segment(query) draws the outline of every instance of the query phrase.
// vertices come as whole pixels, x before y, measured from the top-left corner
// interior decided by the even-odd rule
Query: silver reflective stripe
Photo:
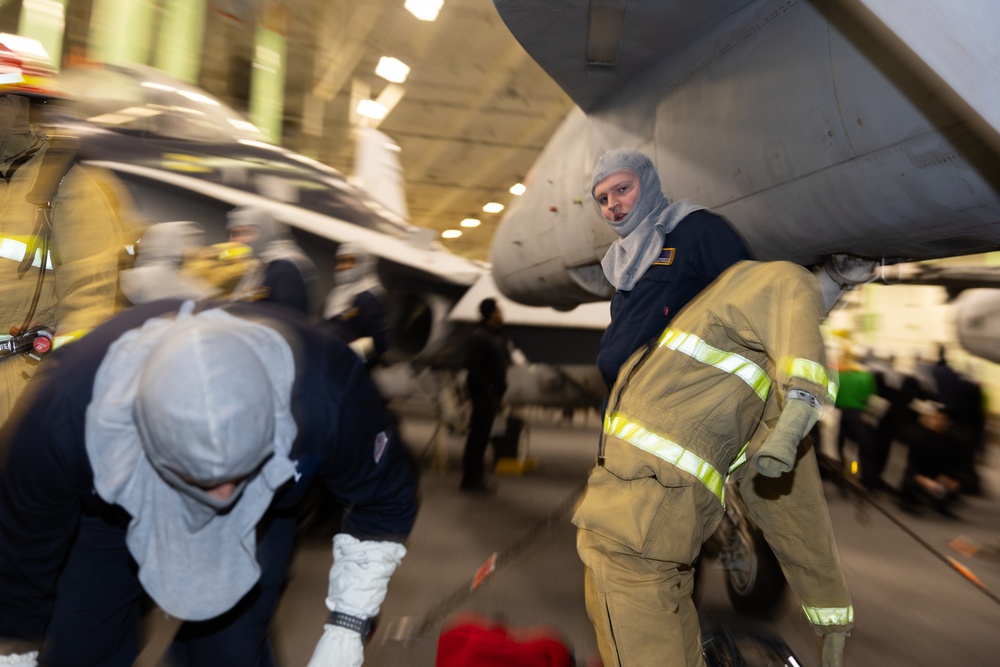
[[[0,241],[0,258],[4,258],[19,262],[22,260],[27,250],[27,244],[23,242],[10,238],[2,238]],[[35,258],[32,265],[36,267],[40,266],[41,262],[41,251],[36,249]],[[51,256],[46,257],[46,270],[52,270]]]
[[[56,336],[53,339],[52,349],[54,350],[68,343],[78,339],[89,333],[93,329],[80,329],[69,333]]]
[[[605,419],[605,433],[619,438],[655,456],[696,477],[723,503],[724,477],[712,465],[695,454],[672,441],[655,434],[636,424],[620,413],[616,413]]]
[[[53,341],[52,349],[55,350],[72,341],[77,337],[74,335],[64,335],[60,336],[54,336]]]
[[[853,606],[838,608],[826,608],[810,607],[802,606],[808,620],[811,624],[823,626],[842,625],[846,625],[854,622],[854,613]]]
[[[762,400],[766,401],[770,390],[771,381],[766,372],[753,362],[738,354],[724,351],[712,346],[693,334],[667,329],[660,338],[659,345],[685,354],[701,362],[738,377],[753,389]]]
[[[728,471],[730,475],[747,461],[747,453],[749,442],[743,446],[736,458],[731,465]]]

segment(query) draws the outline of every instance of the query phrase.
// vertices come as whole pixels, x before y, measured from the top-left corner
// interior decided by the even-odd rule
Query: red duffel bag
[[[498,622],[477,617],[465,617],[441,633],[438,643],[435,667],[574,667],[575,661],[567,646],[550,630],[543,628],[533,628],[511,631]]]

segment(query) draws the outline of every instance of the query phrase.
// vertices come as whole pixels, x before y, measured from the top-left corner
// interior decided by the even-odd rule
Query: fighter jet
[[[638,147],[653,156],[669,199],[688,198],[729,218],[761,260],[784,259],[811,266],[825,264],[836,272],[858,259],[883,264],[983,252],[1000,247],[1000,103],[997,82],[1000,60],[993,33],[1000,18],[1000,6],[987,0],[895,2],[884,0],[709,0],[698,3],[662,0],[495,0],[496,9],[515,37],[577,104],[530,171],[527,192],[510,207],[494,238],[491,253],[494,280],[503,293],[519,302],[568,309],[612,294],[598,263],[614,237],[592,203],[589,178],[596,159],[609,148]],[[843,284],[871,277],[865,276],[834,276]]]
[[[78,159],[113,172],[127,189],[142,221],[152,223],[182,220],[197,222],[205,231],[208,243],[226,241],[226,212],[239,205],[264,207],[287,226],[319,269],[320,295],[332,288],[334,256],[339,243],[354,242],[378,258],[379,276],[388,293],[392,346],[383,360],[394,367],[375,378],[389,398],[442,390],[440,377],[431,380],[434,387],[420,386],[419,371],[453,371],[463,366],[463,341],[477,317],[479,299],[495,295],[486,263],[471,261],[448,252],[435,239],[435,233],[407,223],[398,146],[385,134],[365,127],[359,134],[355,178],[364,184],[363,190],[335,169],[269,142],[245,117],[206,92],[150,67],[105,65],[65,71],[60,79],[67,100],[48,109],[46,121],[79,140]],[[580,346],[550,344],[554,319],[550,308],[523,308],[510,303],[508,323],[523,343],[526,358],[541,365],[523,365],[512,371],[510,404],[596,405],[604,390],[589,362],[603,324],[576,329],[587,351],[569,359],[564,351]],[[561,366],[573,360],[586,363],[583,369]]]
[[[142,221],[153,223],[183,219],[201,224],[210,243],[225,241],[226,212],[239,205],[262,206],[287,225],[319,268],[319,294],[325,295],[332,286],[334,253],[341,242],[355,242],[379,259],[380,276],[391,297],[390,311],[395,345],[391,353],[396,360],[443,363],[452,352],[447,342],[456,327],[447,321],[447,312],[487,269],[484,264],[470,261],[444,250],[430,235],[406,222],[401,180],[381,184],[389,195],[378,200],[354,185],[337,170],[271,143],[243,116],[204,91],[147,66],[102,66],[64,72],[61,82],[68,99],[51,111],[48,121],[79,139],[79,160],[112,171],[125,185]],[[391,139],[371,129],[359,142],[359,152],[382,151],[392,158]],[[368,164],[385,164],[382,159],[368,159]]]

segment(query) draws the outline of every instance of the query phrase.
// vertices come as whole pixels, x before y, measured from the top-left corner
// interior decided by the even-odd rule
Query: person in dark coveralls
[[[982,489],[975,461],[982,453],[985,441],[986,416],[981,386],[970,377],[959,372],[949,365],[944,345],[938,345],[938,361],[929,369],[934,382],[934,399],[942,404],[949,428],[959,449],[958,463],[954,471],[961,483],[963,492],[977,496]]]
[[[350,510],[334,538],[324,630],[309,666],[360,666],[363,661],[362,635],[380,609],[391,575],[407,551],[402,543],[413,526],[417,509],[413,469],[382,401],[357,355],[325,330],[309,324],[292,312],[246,303],[208,304],[198,311],[194,301],[144,303],[118,315],[75,344],[57,352],[4,429],[0,505],[0,657],[2,664],[114,667],[131,665],[137,656],[141,600],[144,592],[169,616],[185,620],[172,649],[184,664],[199,667],[273,665],[267,633],[292,556],[297,506],[314,483],[320,483]]]
[[[471,419],[463,456],[463,472],[460,490],[476,493],[489,493],[492,489],[486,483],[484,477],[484,457],[496,415],[501,406],[507,387],[507,372],[512,360],[509,340],[503,329],[502,312],[495,299],[487,298],[479,304],[481,319],[469,338],[466,352],[467,388],[472,404]]]
[[[961,489],[961,471],[964,458],[963,444],[953,428],[946,410],[933,403],[925,403],[916,420],[899,433],[898,438],[908,447],[907,464],[900,484],[898,501],[900,509],[915,514],[925,503],[944,516],[954,516],[952,507]]]
[[[119,279],[120,288],[129,305],[133,305],[166,298],[203,300],[217,296],[219,291],[214,285],[195,276],[183,274],[182,266],[189,249],[203,246],[204,233],[196,223],[187,221],[170,221],[151,225],[143,234],[138,244],[138,253],[133,267],[120,272]]]
[[[247,272],[234,289],[232,300],[261,301],[279,304],[306,314],[313,314],[316,284],[316,269],[313,263],[292,238],[286,226],[277,220],[265,209],[251,206],[240,206],[227,213],[227,227],[230,241],[242,243],[250,247],[259,263]]]
[[[385,292],[376,273],[375,258],[354,243],[343,243],[338,248],[335,256],[334,277],[335,285],[328,295],[325,304],[323,318],[342,340],[347,341],[369,366],[374,365],[388,349],[390,340],[390,326],[384,302]]]
[[[650,158],[639,150],[626,148],[606,152],[595,164],[592,181],[592,194],[604,218],[620,238],[613,242],[602,261],[605,276],[616,289],[611,301],[611,322],[601,338],[597,364],[607,387],[613,384],[621,366],[632,353],[659,335],[681,309],[728,267],[739,261],[754,258],[743,240],[725,219],[707,209],[684,200],[671,203],[663,193],[660,178]]]

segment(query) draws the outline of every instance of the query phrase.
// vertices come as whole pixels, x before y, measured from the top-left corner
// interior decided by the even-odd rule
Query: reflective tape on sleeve
[[[766,401],[771,387],[771,381],[766,372],[753,362],[738,354],[721,350],[710,345],[696,335],[668,328],[660,337],[659,345],[685,354],[698,361],[738,377],[751,387],[762,400]]]
[[[808,620],[812,625],[827,626],[841,626],[853,623],[854,619],[854,611],[852,606],[837,608],[826,608],[810,607],[802,606]]]
[[[620,413],[616,413],[605,419],[605,433],[619,438],[657,457],[694,476],[704,484],[723,503],[724,476],[710,464],[691,451],[672,441],[656,434],[631,421]]]
[[[803,379],[826,388],[831,401],[835,400],[838,388],[836,382],[833,380],[825,367],[818,363],[804,358],[786,359],[786,371],[789,376]]]
[[[832,372],[827,385],[827,391],[831,402],[835,402],[839,391],[839,377],[837,377]]]

